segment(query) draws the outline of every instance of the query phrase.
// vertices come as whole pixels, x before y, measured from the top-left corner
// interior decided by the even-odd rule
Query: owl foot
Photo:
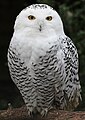
[[[32,111],[28,111],[28,116],[32,116],[31,117],[33,116],[33,112]]]
[[[46,117],[48,112],[48,108],[46,108],[42,110],[40,114],[41,114],[42,117],[46,116],[44,117]]]

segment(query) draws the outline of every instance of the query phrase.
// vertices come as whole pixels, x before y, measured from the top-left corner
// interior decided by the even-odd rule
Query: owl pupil
[[[33,20],[36,19],[34,16],[30,15],[28,17],[29,20]]]
[[[46,20],[51,21],[52,20],[52,16],[48,16],[47,18],[46,16]]]
[[[32,19],[35,17],[31,16],[31,20]]]

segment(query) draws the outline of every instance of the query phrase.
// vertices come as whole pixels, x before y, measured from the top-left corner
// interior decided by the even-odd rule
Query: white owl
[[[29,115],[30,114],[36,111],[40,113],[43,117],[54,105],[57,109],[62,109],[71,110],[75,108],[79,103],[80,98],[81,100],[81,94],[80,96],[81,89],[80,82],[78,76],[78,57],[77,50],[70,38],[67,37],[64,32],[63,27],[62,21],[58,13],[49,6],[45,4],[34,4],[21,11],[17,18],[16,19],[14,29],[14,33],[9,46],[8,53],[8,64],[10,72],[11,77],[14,82],[20,91],[20,93],[21,93],[28,110]]]

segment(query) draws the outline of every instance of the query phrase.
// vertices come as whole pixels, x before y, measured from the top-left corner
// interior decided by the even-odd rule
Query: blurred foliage
[[[8,44],[12,35],[13,31],[13,26],[15,18],[19,12],[20,12],[22,8],[31,4],[39,3],[43,3],[47,4],[51,6],[55,9],[57,10],[57,11],[60,15],[62,19],[64,25],[64,29],[67,36],[68,36],[72,39],[78,50],[79,56],[79,74],[81,82],[82,88],[82,96],[83,100],[78,108],[78,110],[85,110],[85,81],[84,83],[85,75],[85,0],[74,0],[76,1],[68,0],[20,0],[16,1],[12,0],[6,0],[8,1],[3,0],[2,2],[1,0],[2,6],[4,3],[4,9],[1,7],[2,11],[3,9],[2,18],[6,17],[6,22],[1,19],[3,21],[0,23],[3,23],[1,29],[2,27],[3,34],[1,31],[2,38],[0,39],[3,39],[0,44],[1,45],[3,45],[0,47],[1,51],[0,55],[2,55],[0,63],[1,61],[0,67],[3,69],[0,69],[0,75],[1,73],[0,79],[7,79],[11,81],[8,74],[7,66],[3,66],[3,65],[6,61],[6,57],[8,46]],[[9,91],[6,97],[3,97],[0,93],[0,109],[4,109],[7,108],[9,102],[11,102],[13,106],[14,107],[18,106],[17,107],[22,105],[23,103],[22,97],[20,95],[18,90],[16,90],[15,86],[13,87],[9,87]],[[9,12],[9,18],[8,16],[4,15],[4,11],[5,11],[5,14],[8,9],[8,11],[7,15],[8,15]],[[5,89],[6,92],[8,88],[6,89],[7,84],[5,84]],[[8,84],[11,86],[12,86],[13,83]],[[4,83],[3,85],[1,85],[3,90],[4,91],[3,87]],[[4,37],[4,30],[6,34]],[[6,8],[6,5],[10,6]],[[8,18],[8,22],[7,24],[7,20]],[[12,92],[13,90],[14,88],[14,92]],[[6,69],[6,70],[4,69],[5,67]],[[5,92],[1,93],[3,94]],[[5,96],[5,94],[3,95]],[[4,26],[6,27],[3,27]],[[6,75],[3,75],[4,74]]]
[[[37,0],[38,3],[43,3],[41,4],[45,3],[43,4],[48,4],[52,6],[54,6],[55,2],[55,0],[44,0],[40,1],[42,0]]]

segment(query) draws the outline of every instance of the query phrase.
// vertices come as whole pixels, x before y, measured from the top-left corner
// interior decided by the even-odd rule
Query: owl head
[[[18,30],[24,31],[22,30],[24,30],[29,32],[33,34],[37,33],[38,34],[47,33],[45,34],[56,33],[58,35],[64,34],[63,26],[62,21],[58,13],[51,7],[45,4],[35,4],[28,6],[28,7],[21,11],[19,15],[17,17],[15,22],[15,26],[14,27],[15,31]]]

